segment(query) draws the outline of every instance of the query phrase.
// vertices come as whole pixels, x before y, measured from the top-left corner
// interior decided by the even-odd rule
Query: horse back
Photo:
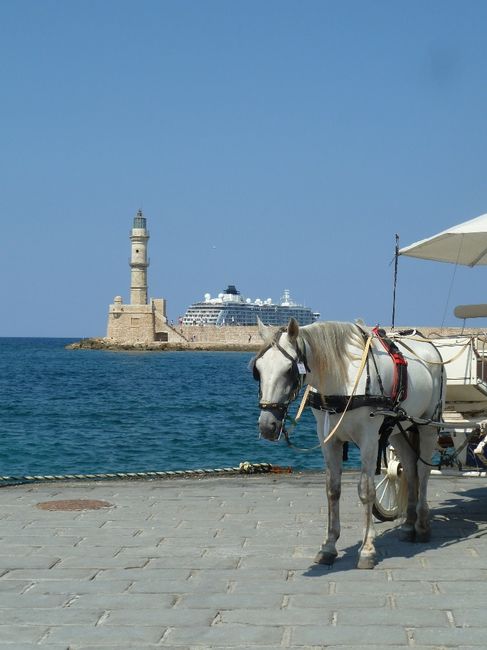
[[[432,342],[415,338],[406,338],[402,341],[399,336],[395,341],[407,362],[408,374],[408,395],[402,406],[409,415],[416,416],[432,417],[438,409],[439,404],[443,405],[445,393],[446,377],[440,353]]]

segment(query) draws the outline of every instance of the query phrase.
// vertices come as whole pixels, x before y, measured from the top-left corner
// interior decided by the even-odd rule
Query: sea
[[[321,451],[299,452],[283,442],[271,442],[258,438],[258,387],[249,368],[252,354],[243,352],[159,352],[80,350],[67,350],[65,346],[76,339],[48,338],[0,338],[0,476],[15,476],[188,470],[236,467],[242,462],[267,463],[295,470],[323,470],[324,463]],[[300,447],[314,447],[317,443],[314,418],[307,408],[293,434],[293,442]],[[345,467],[359,467],[359,451],[352,446]]]

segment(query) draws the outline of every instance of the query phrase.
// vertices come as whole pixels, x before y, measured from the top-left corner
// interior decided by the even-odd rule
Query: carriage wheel
[[[381,466],[381,473],[375,476],[376,498],[372,510],[375,517],[381,521],[393,521],[398,517],[399,511],[398,500],[399,478],[402,468],[393,447],[388,446],[383,455]]]

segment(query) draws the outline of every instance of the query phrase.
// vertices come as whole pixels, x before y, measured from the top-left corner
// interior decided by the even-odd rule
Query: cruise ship
[[[182,325],[241,326],[256,325],[258,316],[265,325],[286,325],[290,318],[294,317],[300,325],[306,325],[318,320],[321,315],[317,312],[313,312],[310,308],[294,303],[291,299],[289,290],[285,289],[279,304],[273,303],[271,299],[262,300],[258,298],[253,301],[249,298],[243,298],[234,285],[229,285],[225,291],[213,299],[209,293],[205,294],[203,301],[195,303],[189,307],[181,321]]]

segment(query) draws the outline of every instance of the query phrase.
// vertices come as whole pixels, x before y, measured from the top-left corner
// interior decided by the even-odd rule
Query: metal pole
[[[398,268],[399,246],[399,236],[396,232],[395,238],[396,242],[395,246],[394,269],[393,297],[392,314],[392,325],[391,329],[394,330],[395,324],[396,299],[396,292],[397,282]]]

